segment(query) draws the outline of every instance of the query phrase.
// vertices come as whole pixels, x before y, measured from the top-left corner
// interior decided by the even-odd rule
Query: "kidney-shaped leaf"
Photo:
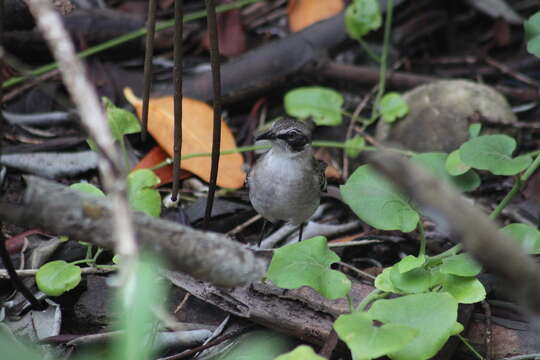
[[[454,298],[448,293],[425,293],[421,294],[409,295],[394,299],[376,301],[369,310],[368,313],[371,317],[384,323],[400,324],[418,330],[418,335],[410,343],[398,350],[389,354],[389,357],[395,360],[421,360],[428,359],[435,355],[446,342],[450,336],[455,334],[456,330],[460,328],[456,324],[458,304]]]
[[[399,118],[403,117],[409,112],[409,108],[407,103],[405,99],[398,93],[394,92],[389,93],[385,94],[380,103],[380,109],[381,115],[384,121],[388,123],[393,123]]]
[[[378,29],[381,25],[382,19],[379,7],[379,0],[354,0],[348,7],[345,14],[345,22],[347,31],[350,37],[354,39],[361,39],[366,34],[372,30]]]
[[[466,173],[472,168],[463,162],[460,157],[459,150],[455,150],[449,154],[446,160],[445,166],[447,171],[450,175],[455,176],[461,175]]]
[[[375,287],[380,290],[385,292],[400,293],[401,293],[401,290],[395,287],[391,280],[391,273],[394,269],[394,267],[390,267],[385,269],[384,269],[382,273],[379,274],[376,278],[374,282]]]
[[[155,175],[153,171],[146,169],[142,169],[130,173],[128,176],[128,199],[131,207],[135,210],[144,212],[151,216],[159,216],[161,209],[161,197],[158,191],[152,187],[160,183],[159,178]]]
[[[540,13],[537,13],[524,22],[524,27],[527,40],[527,48],[528,52],[540,58]]]
[[[83,193],[84,193],[100,197],[105,197],[105,194],[98,188],[92,184],[88,183],[77,183],[70,185],[70,188],[74,189]]]
[[[81,282],[81,268],[75,265],[68,263],[63,260],[56,260],[45,264],[40,267],[36,274],[36,284],[41,291],[50,296],[58,296],[76,287]]]
[[[348,157],[355,158],[364,150],[365,145],[365,141],[363,137],[360,136],[356,136],[345,141],[345,151]]]
[[[418,268],[424,264],[426,259],[425,255],[419,255],[418,257],[411,255],[409,255],[400,260],[397,264],[393,265],[398,267],[400,273],[404,273],[414,269]]]
[[[181,150],[182,156],[199,153],[211,153],[213,130],[213,109],[208,105],[200,101],[184,97],[181,102],[183,107],[182,130],[183,137]],[[173,96],[168,97],[152,98],[149,105],[148,131],[169,156],[173,156],[174,141],[173,137],[174,129],[174,115]],[[236,189],[244,186],[245,174],[242,169],[243,161],[243,156],[239,152],[220,156],[217,184],[222,187]],[[204,156],[181,160],[181,167],[207,181],[210,177],[211,160],[210,156]],[[227,125],[222,119],[221,124],[221,137],[220,150],[228,150],[236,148],[235,138]],[[124,96],[135,108],[140,119],[142,111],[142,100],[136,97],[130,89],[125,89]]]
[[[351,282],[344,274],[338,271],[330,269],[330,265],[340,260],[338,255],[328,248],[326,238],[319,236],[298,243],[285,246],[276,250],[274,254],[268,271],[266,275],[276,286],[287,289],[294,289],[303,286],[308,286],[316,290],[323,296],[329,299],[335,299],[346,296],[351,288]]]
[[[107,98],[103,96],[102,101],[107,119],[113,138],[117,141],[122,142],[124,135],[137,133],[141,131],[140,125],[137,119],[133,113],[127,110],[117,107]],[[92,150],[96,151],[95,143],[90,138],[87,141]]]
[[[301,345],[296,348],[292,351],[288,353],[279,356],[274,360],[324,360],[326,359],[316,354],[313,349],[309,346],[305,345]]]
[[[360,167],[351,175],[346,184],[340,187],[341,194],[346,202],[360,219],[372,226],[378,229],[385,230],[399,230],[405,232],[413,231],[416,227],[419,219],[419,215],[408,202],[403,195],[398,192],[393,186],[368,165],[365,165]]]
[[[515,224],[510,224],[501,229],[503,232],[509,236],[529,254],[540,254],[540,231],[533,227],[529,225],[518,223],[513,223]]]
[[[467,141],[460,148],[460,157],[463,162],[475,168],[489,171],[496,175],[513,175],[522,171],[528,167],[532,160],[531,156],[525,155],[514,158],[512,158],[512,154],[516,147],[516,142],[512,137],[505,135],[483,135]]]
[[[414,162],[423,167],[436,177],[452,185],[460,191],[471,191],[477,188],[480,184],[480,178],[476,172],[470,170],[459,176],[452,176],[446,169],[446,163],[448,155],[446,153],[434,152],[429,153],[424,153],[415,155],[410,159]]]
[[[468,277],[456,276],[447,274],[444,277],[442,282],[444,290],[448,291],[459,303],[471,304],[485,300],[486,292],[484,287],[480,281],[474,277]]]
[[[356,313],[342,315],[338,317],[334,324],[334,328],[340,339],[346,343],[355,359],[371,359],[380,357],[384,355],[398,351],[413,340],[417,336],[418,332],[416,329],[405,325],[389,323],[378,327],[373,327],[373,321],[367,313],[361,312],[354,312]]]
[[[427,270],[422,267],[418,267],[403,273],[401,273],[398,266],[394,265],[390,273],[390,279],[393,285],[394,286],[403,292],[408,293],[419,293],[427,291],[432,285],[431,272]]]
[[[117,107],[107,98],[103,98],[103,102],[113,137],[117,140],[120,140],[124,135],[136,133],[140,132],[141,128],[139,123],[137,119],[133,113],[127,110]]]
[[[331,126],[338,125],[342,122],[341,108],[343,104],[344,100],[342,95],[334,90],[327,88],[313,86],[315,87],[303,87],[294,89],[286,93],[284,100],[284,104],[287,114],[295,117],[302,118],[312,117],[315,124]]]
[[[451,256],[443,259],[443,263],[440,267],[440,271],[443,273],[448,274],[467,277],[474,276],[478,275],[482,269],[480,265],[473,259],[467,254],[460,254],[458,255]]]

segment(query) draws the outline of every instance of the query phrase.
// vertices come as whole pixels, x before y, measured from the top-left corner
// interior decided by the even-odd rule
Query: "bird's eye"
[[[290,131],[280,136],[278,136],[288,143],[290,147],[294,150],[301,150],[309,141],[308,137],[301,133],[297,131]]]
[[[298,139],[300,136],[301,135],[296,132],[290,132],[286,134],[286,138],[290,140]]]

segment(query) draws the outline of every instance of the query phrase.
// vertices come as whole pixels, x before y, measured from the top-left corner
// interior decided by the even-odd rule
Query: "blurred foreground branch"
[[[250,283],[258,280],[264,275],[265,263],[238,244],[220,234],[200,231],[162,219],[152,217],[140,212],[131,212],[135,229],[136,238],[139,245],[153,250],[166,259],[173,269],[188,273],[198,279],[206,280],[218,286],[236,286]],[[26,227],[38,227],[48,232],[64,235],[76,240],[85,241],[107,249],[114,249],[112,205],[109,199],[90,196],[56,183],[30,176],[26,177],[27,185],[23,203],[17,205],[0,202],[0,219]]]
[[[536,314],[540,314],[540,267],[534,260],[515,245],[513,241],[501,232],[492,220],[486,215],[471,205],[462,196],[431,176],[427,175],[424,171],[410,162],[398,156],[387,153],[375,156],[371,159],[373,166],[392,182],[397,185],[400,190],[422,209],[422,213],[434,220],[440,226],[447,230],[452,238],[461,241],[464,247],[485,269],[499,278],[508,291],[508,295],[514,298],[527,309]]]

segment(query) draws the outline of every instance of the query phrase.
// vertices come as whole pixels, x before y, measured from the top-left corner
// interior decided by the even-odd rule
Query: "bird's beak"
[[[256,141],[263,140],[271,140],[276,138],[275,133],[271,130],[269,130],[259,135],[255,138]]]

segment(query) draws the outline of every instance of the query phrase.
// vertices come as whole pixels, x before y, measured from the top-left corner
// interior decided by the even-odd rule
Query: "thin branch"
[[[127,279],[131,271],[131,265],[135,260],[137,250],[134,238],[134,234],[126,194],[126,183],[124,171],[120,155],[115,147],[112,135],[96,93],[94,89],[87,78],[85,68],[76,53],[72,42],[58,14],[53,8],[49,1],[37,0],[25,0],[35,20],[57,62],[64,82],[79,112],[82,123],[88,133],[94,141],[100,155],[99,168],[105,188],[109,194],[113,205],[114,238],[116,239],[116,253],[121,256],[124,265],[121,269],[121,279]]]
[[[148,130],[147,132],[148,124],[148,114],[150,95],[152,80],[152,61],[154,49],[154,40],[156,20],[156,14],[157,0],[149,0],[148,14],[147,15],[145,56],[144,67],[143,94],[142,117],[142,140],[146,141]]]
[[[175,16],[174,39],[174,66],[173,70],[174,92],[174,140],[173,183],[171,199],[174,203],[178,198],[180,178],[181,159],[182,137],[182,98],[183,94],[182,87],[183,63],[183,0],[175,0],[174,9]]]
[[[5,271],[10,279],[14,288],[18,291],[29,301],[32,306],[33,310],[43,310],[46,308],[45,304],[39,301],[26,286],[21,280],[18,276],[12,261],[8,252],[6,248],[5,239],[1,231],[0,232],[0,257],[6,270]]]
[[[217,29],[217,18],[214,0],[206,0],[207,17],[209,38],[210,42],[210,48],[212,75],[213,91],[214,96],[213,107],[214,114],[213,125],[212,157],[208,196],[206,206],[203,228],[207,229],[212,210],[216,187],[220,157],[221,131],[221,109],[222,105],[221,92],[221,79],[219,55],[220,57]]]

